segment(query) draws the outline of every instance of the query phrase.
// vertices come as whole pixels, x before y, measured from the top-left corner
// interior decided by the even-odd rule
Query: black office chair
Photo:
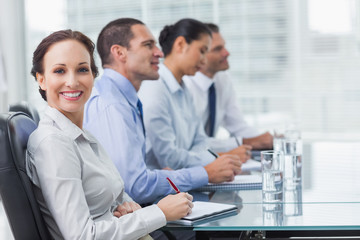
[[[31,182],[26,173],[25,162],[25,157],[28,138],[30,134],[34,131],[37,126],[28,116],[20,112],[0,113],[0,193],[4,208],[13,234],[16,239],[52,239],[44,221],[37,202],[34,196]]]
[[[25,101],[22,101],[14,104],[10,104],[9,107],[9,111],[18,112],[22,112],[26,113],[38,126],[38,124],[40,120],[39,114],[36,108],[32,106],[32,105]]]

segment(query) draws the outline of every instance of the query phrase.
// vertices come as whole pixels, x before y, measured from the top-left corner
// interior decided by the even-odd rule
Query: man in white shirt
[[[271,134],[267,132],[260,135],[257,130],[247,124],[244,119],[241,110],[237,103],[236,94],[234,90],[233,84],[228,74],[223,70],[227,70],[229,66],[227,59],[230,54],[225,47],[225,41],[219,32],[219,28],[214,24],[206,24],[211,29],[213,38],[210,50],[207,55],[207,61],[196,75],[192,76],[185,76],[183,79],[191,93],[193,98],[196,111],[201,118],[206,132],[211,138],[211,144],[212,148],[220,151],[224,149],[228,149],[243,144],[251,145],[255,149],[272,149],[273,139]],[[227,141],[214,138],[220,126],[228,130],[231,136]]]

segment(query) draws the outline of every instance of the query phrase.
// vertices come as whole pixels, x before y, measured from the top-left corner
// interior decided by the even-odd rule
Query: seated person
[[[137,95],[141,82],[145,79],[159,79],[158,68],[159,58],[163,57],[163,53],[156,46],[156,41],[147,26],[137,19],[127,18],[119,18],[106,25],[98,36],[97,47],[105,72],[95,84],[92,95],[85,106],[84,128],[90,131],[104,147],[125,181],[125,190],[136,202],[143,203],[153,202],[159,197],[173,192],[165,177],[170,177],[173,181],[183,192],[206,185],[208,182],[215,183],[232,180],[236,171],[240,170],[240,165],[233,159],[237,157],[224,156],[203,167],[199,166],[175,171],[161,170],[149,170],[145,163],[145,142],[146,136],[143,126],[142,117],[148,113],[139,111],[141,104]]]
[[[208,182],[215,183],[232,180],[236,172],[241,170],[236,156],[223,156],[203,167],[199,166],[175,171],[163,170],[149,170],[145,163],[145,140],[147,135],[143,126],[142,117],[148,115],[146,111],[142,112],[141,103],[137,95],[141,82],[145,79],[158,79],[158,63],[163,54],[157,46],[154,37],[144,23],[136,19],[128,18],[121,18],[110,22],[100,32],[97,42],[97,48],[105,72],[96,82],[91,96],[85,107],[84,127],[94,135],[104,147],[125,181],[125,190],[136,202],[145,204],[154,201],[161,196],[171,193],[173,190],[167,182],[165,177],[170,177],[173,181],[183,192],[206,185]]]
[[[159,201],[158,204],[142,208],[130,198],[124,190],[124,183],[118,172],[102,147],[90,133],[82,129],[84,108],[85,103],[91,95],[94,79],[98,73],[93,57],[94,45],[89,38],[79,32],[68,30],[55,32],[43,39],[33,54],[33,65],[31,73],[38,82],[41,95],[48,104],[45,114],[41,120],[37,129],[30,135],[26,158],[27,173],[34,185],[34,192],[50,233],[54,239],[137,239],[165,225],[167,220],[174,220],[185,216],[191,212],[192,204],[192,196],[186,193],[170,195]]]
[[[173,25],[164,27],[159,36],[159,41],[165,56],[164,63],[160,65],[159,73],[161,78],[157,81],[144,81],[139,92],[140,99],[142,100],[145,114],[144,119],[147,136],[146,163],[151,169],[157,169],[167,167],[174,169],[186,168],[196,166],[203,166],[212,162],[216,157],[208,151],[208,138],[205,134],[203,126],[195,111],[190,93],[183,83],[182,78],[185,75],[193,75],[199,70],[201,65],[205,63],[205,57],[211,43],[211,32],[207,26],[197,20],[191,19],[182,19]],[[250,157],[249,152],[250,146],[243,145],[230,150],[226,153],[237,155],[243,163]],[[225,153],[219,153],[220,156]]]
[[[225,42],[219,31],[219,27],[214,24],[206,24],[212,32],[212,42],[204,64],[201,66],[199,71],[193,76],[184,76],[183,80],[192,95],[195,108],[197,113],[200,117],[205,128],[206,135],[212,137],[210,144],[213,149],[218,148],[229,148],[244,144],[250,145],[255,149],[272,149],[273,139],[270,133],[259,134],[256,129],[248,125],[244,119],[239,106],[233,84],[229,75],[225,71],[230,67],[227,59],[230,54],[225,47]],[[214,138],[220,126],[224,127],[229,132],[232,137],[226,140]]]

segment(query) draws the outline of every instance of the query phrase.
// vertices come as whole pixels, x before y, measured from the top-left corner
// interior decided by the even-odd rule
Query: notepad
[[[262,178],[261,174],[256,174],[252,175],[237,175],[233,181],[214,184],[210,183],[204,186],[197,189],[195,190],[201,191],[205,191],[226,190],[250,190],[261,189],[262,187]]]
[[[254,159],[250,159],[248,160],[244,163],[241,165],[241,169],[243,172],[252,171],[261,171],[261,162],[253,160]]]
[[[210,221],[229,216],[236,215],[237,208],[236,205],[218,203],[199,201],[194,201],[194,206],[192,210],[192,213],[185,217],[178,220],[169,222],[170,223],[174,223],[184,225],[195,225],[200,223],[204,223]]]

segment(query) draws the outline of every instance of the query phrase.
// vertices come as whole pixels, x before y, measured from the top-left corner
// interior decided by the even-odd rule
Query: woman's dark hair
[[[131,18],[119,18],[109,23],[103,28],[98,37],[97,42],[97,50],[101,59],[102,65],[103,66],[106,64],[111,64],[112,60],[110,56],[110,52],[111,46],[116,44],[130,49],[130,40],[133,40],[134,35],[131,29],[132,26],[137,24],[144,25],[144,23],[139,20]]]
[[[45,55],[51,46],[56,43],[66,40],[77,40],[85,46],[89,53],[91,62],[90,61],[90,66],[94,79],[98,74],[98,70],[95,63],[94,56],[94,52],[95,46],[93,42],[86,36],[80,32],[69,30],[63,30],[55,32],[43,39],[36,49],[33,54],[33,62],[32,60],[33,65],[31,70],[31,74],[36,78],[36,73],[44,74],[43,64],[43,60]],[[39,85],[39,91],[43,99],[47,101],[46,95],[46,91],[42,90]]]
[[[176,38],[180,36],[183,36],[188,44],[189,44],[194,40],[200,39],[202,34],[206,34],[212,36],[211,30],[203,23],[199,21],[194,19],[186,18],[187,19],[182,19],[177,22],[173,25],[168,25],[164,27],[160,34],[159,38],[159,42],[162,48],[163,54],[164,52],[165,57],[171,53],[172,47]]]

